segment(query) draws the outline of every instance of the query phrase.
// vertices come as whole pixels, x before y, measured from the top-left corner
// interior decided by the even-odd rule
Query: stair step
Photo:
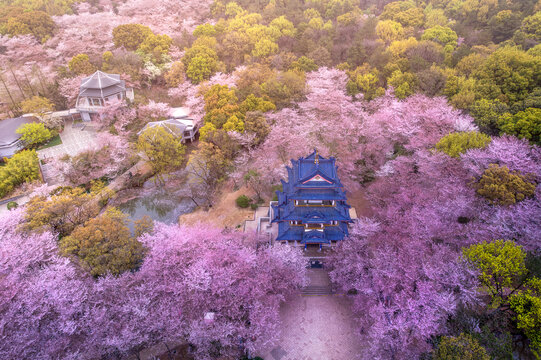
[[[333,293],[332,289],[330,287],[326,286],[308,286],[302,289],[301,290],[301,294],[304,295],[332,295]]]

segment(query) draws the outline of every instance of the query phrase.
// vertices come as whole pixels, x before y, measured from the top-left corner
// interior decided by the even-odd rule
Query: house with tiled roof
[[[0,158],[7,158],[11,157],[18,151],[24,148],[24,144],[21,139],[21,135],[16,132],[17,129],[23,125],[29,123],[39,122],[38,118],[31,116],[22,116],[22,117],[3,119],[5,120],[0,120]]]

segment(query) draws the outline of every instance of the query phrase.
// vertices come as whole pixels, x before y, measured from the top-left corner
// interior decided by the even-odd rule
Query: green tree
[[[230,89],[227,85],[222,85],[216,84],[211,86],[209,90],[205,92],[204,96],[205,106],[204,108],[207,113],[213,110],[225,107],[227,105],[235,105],[238,100],[234,88]]]
[[[263,38],[256,42],[253,49],[252,54],[255,57],[262,58],[267,57],[278,52],[278,45],[273,41],[271,39]]]
[[[204,80],[208,79],[217,71],[218,67],[218,63],[216,53],[212,49],[212,54],[204,53],[197,55],[190,60],[187,66],[186,71],[186,75],[193,83],[197,84]]]
[[[514,135],[520,138],[524,138],[535,144],[541,145],[541,109],[537,108],[528,108],[525,110],[517,113],[513,115],[508,112],[501,116],[498,122],[502,133]]]
[[[270,126],[267,121],[263,113],[259,111],[247,112],[244,122],[244,126],[247,133],[251,133],[255,135],[253,142],[254,145],[258,145],[264,142],[264,141],[270,132]]]
[[[376,27],[376,32],[377,36],[388,44],[389,44],[393,41],[400,40],[404,37],[404,30],[401,24],[397,22],[390,20],[382,20],[384,21],[379,21]]]
[[[497,99],[511,106],[526,99],[530,93],[534,92],[541,82],[541,58],[531,55],[517,47],[506,46],[498,49],[491,54],[482,65],[472,74],[477,80],[475,88],[478,98],[484,98],[492,100]]]
[[[22,231],[39,231],[46,230],[55,232],[61,237],[69,235],[78,225],[82,225],[88,220],[98,215],[100,209],[99,202],[99,198],[96,192],[87,192],[82,188],[65,188],[59,190],[54,194],[49,197],[43,196],[34,196],[25,206],[26,210],[25,221],[21,226]]]
[[[533,277],[527,281],[525,290],[511,296],[509,301],[511,309],[516,313],[515,321],[516,320],[518,329],[523,331],[530,341],[530,348],[538,359],[541,357],[541,279]]]
[[[421,37],[422,40],[430,40],[438,43],[444,46],[444,52],[447,54],[451,54],[454,49],[456,48],[458,39],[458,35],[450,28],[437,25],[424,31],[423,35]]]
[[[215,26],[211,24],[206,23],[204,24],[199,25],[194,29],[193,34],[195,37],[204,36],[209,36],[211,37],[216,35],[217,33]]]
[[[32,98],[24,100],[20,103],[20,107],[23,113],[31,113],[36,114],[42,118],[46,113],[54,110],[54,106],[52,102],[48,99],[44,97],[38,96],[33,96]]]
[[[211,204],[218,184],[224,181],[228,173],[232,168],[232,161],[233,157],[231,152],[227,151],[225,146],[219,147],[214,143],[205,141],[201,141],[198,146],[198,149],[190,154],[189,160],[186,169],[188,176],[188,188],[197,189],[193,191],[200,197],[204,198],[207,204]]]
[[[424,14],[422,9],[415,6],[415,3],[411,1],[396,1],[385,5],[384,10],[380,16],[380,19],[385,20],[392,20],[401,23],[405,27],[421,27],[424,22]]]
[[[309,72],[314,71],[318,69],[318,65],[311,59],[305,56],[301,56],[295,61],[290,65],[290,69],[296,70],[298,71]]]
[[[491,31],[494,42],[498,43],[511,38],[513,34],[520,24],[520,15],[510,10],[502,10],[495,15],[489,20],[488,24]]]
[[[230,89],[227,85],[214,84],[204,95],[206,113],[203,119],[205,124],[200,130],[201,137],[204,139],[209,131],[221,129],[228,123],[227,130],[240,131],[244,126],[242,122],[244,115],[241,111],[239,106],[237,103],[238,100],[234,89]]]
[[[485,171],[476,186],[478,194],[488,199],[492,204],[499,205],[510,205],[534,195],[536,185],[526,177],[515,171],[511,172],[506,166],[500,167],[495,164],[491,164]]]
[[[175,129],[171,129],[159,126],[150,127],[143,131],[139,136],[137,146],[139,151],[144,153],[157,176],[157,178],[163,182],[163,175],[180,167],[184,162],[185,146],[181,143],[180,138],[181,134],[176,134]]]
[[[415,87],[416,83],[416,79],[415,75],[409,72],[403,72],[400,70],[395,70],[391,75],[387,81],[388,85],[394,87],[395,94],[399,99],[403,99],[413,94]]]
[[[4,27],[3,27],[7,33],[13,36],[31,34],[39,41],[43,43],[53,36],[56,26],[50,15],[41,11],[30,11],[28,12],[24,12],[15,17],[9,18]]]
[[[194,43],[194,45],[188,49],[186,51],[181,61],[183,62],[185,68],[188,68],[189,65],[194,58],[198,57],[211,58],[217,61],[218,57],[216,52],[214,48],[215,43],[211,43],[205,44]]]
[[[290,70],[289,71],[278,73],[274,73],[274,75],[260,86],[262,93],[268,97],[278,107],[283,107],[294,101],[298,101],[304,96],[305,88],[305,73]]]
[[[45,127],[43,123],[28,123],[19,127],[16,131],[16,133],[21,134],[21,140],[29,147],[35,147],[40,144],[50,139],[53,135],[50,130]]]
[[[138,50],[145,54],[150,56],[152,61],[156,64],[160,64],[164,62],[169,52],[170,47],[172,43],[172,39],[167,35],[159,35],[149,34],[143,41],[139,46]]]
[[[537,11],[536,13],[523,19],[522,24],[520,29],[526,36],[528,38],[532,39],[536,41],[541,41],[541,11]]]
[[[293,23],[290,21],[284,16],[280,16],[280,17],[274,19],[270,22],[269,27],[275,29],[279,34],[279,36],[285,36],[294,37],[296,34],[296,30]]]
[[[226,63],[228,67],[228,69],[232,69],[242,64],[247,56],[250,54],[252,47],[250,39],[246,33],[241,31],[230,31],[225,34],[222,39],[220,50],[220,59]]]
[[[348,94],[353,95],[360,93],[364,94],[364,100],[370,101],[375,98],[381,96],[385,93],[385,89],[380,86],[379,71],[365,63],[362,66],[358,67],[353,71],[348,72],[349,79],[346,87]]]
[[[172,64],[170,69],[168,71],[164,76],[166,82],[169,87],[176,87],[182,83],[184,82],[185,70],[184,65],[181,61],[177,61]]]
[[[84,54],[78,54],[71,59],[68,64],[70,71],[77,75],[88,75],[93,73],[96,71],[96,67],[91,63],[88,55]]]
[[[479,127],[481,131],[494,135],[498,134],[498,122],[503,114],[509,110],[508,106],[500,101],[496,99],[497,100],[480,99],[473,104],[470,109],[470,113],[474,118],[476,123]]]
[[[153,34],[150,28],[146,26],[139,24],[124,24],[118,26],[113,29],[113,41],[115,47],[123,47],[129,51],[133,51],[137,50],[147,37]]]
[[[0,167],[0,197],[3,197],[13,190],[17,186],[23,183],[33,181],[40,178],[39,161],[35,150],[23,150],[9,159],[5,159],[6,163],[5,165]]]
[[[128,225],[127,216],[115,208],[110,208],[104,213],[86,222],[84,226],[79,226],[68,236],[61,239],[59,243],[60,252],[65,256],[74,255],[80,259],[83,267],[96,277],[108,274],[118,275],[123,272],[135,269],[142,261],[144,254],[144,247],[136,238],[132,237]]]
[[[114,59],[114,56],[112,52],[110,51],[105,51],[102,55],[102,71],[110,71],[112,66],[111,64]]]
[[[442,337],[437,349],[433,351],[432,356],[434,360],[488,360],[490,359],[484,347],[481,346],[478,341],[468,334],[462,333],[457,337],[448,337],[446,336]]]
[[[452,157],[458,157],[470,149],[481,149],[486,147],[491,141],[490,136],[474,131],[468,132],[459,132],[451,133],[440,139],[436,146],[437,150],[441,151]]]
[[[485,241],[462,249],[463,257],[472,268],[479,271],[479,280],[483,287],[492,297],[492,305],[498,307],[507,301],[507,298],[517,290],[522,284],[527,274],[527,270],[525,262],[526,255],[521,246],[516,245],[513,241],[495,240],[491,242]]]
[[[256,96],[253,94],[249,94],[246,98],[239,106],[239,110],[244,114],[250,111],[255,111],[266,112],[277,109],[276,107],[272,102]]]

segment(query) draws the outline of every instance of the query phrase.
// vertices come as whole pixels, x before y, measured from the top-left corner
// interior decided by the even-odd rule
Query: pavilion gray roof
[[[11,118],[0,121],[0,147],[9,146],[16,142],[22,135],[16,133],[16,131],[20,126],[28,123],[39,122],[38,118],[32,117],[19,117],[17,118]]]
[[[116,74],[108,74],[98,70],[94,74],[82,79],[81,83],[79,96],[100,97],[106,97],[126,90],[125,81],[120,79],[120,75]]]

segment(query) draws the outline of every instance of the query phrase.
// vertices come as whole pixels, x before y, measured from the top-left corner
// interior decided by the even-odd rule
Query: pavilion
[[[320,249],[324,246],[330,246],[344,239],[348,234],[348,224],[352,222],[349,211],[350,207],[347,203],[346,195],[337,174],[337,169],[334,157],[324,158],[315,150],[305,158],[301,157],[297,160],[291,160],[292,167],[287,167],[288,175],[288,181],[281,180],[283,191],[277,191],[278,200],[276,205],[272,205],[271,214],[271,223],[278,223],[278,234],[275,241],[285,243],[302,244],[305,248],[309,245],[317,245]]]
[[[120,75],[116,74],[108,74],[98,70],[94,74],[82,79],[79,93],[76,104],[76,109],[81,115],[83,121],[91,121],[91,115],[99,112],[108,102],[119,101],[126,99],[133,101],[134,95],[132,88],[126,88],[125,81],[120,79]]]

